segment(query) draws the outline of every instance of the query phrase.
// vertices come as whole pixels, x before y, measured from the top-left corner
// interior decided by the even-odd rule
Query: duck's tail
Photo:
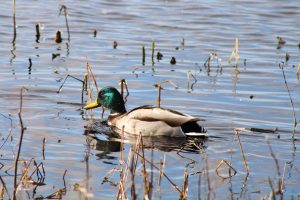
[[[193,137],[205,137],[206,130],[196,122],[190,121],[191,122],[187,122],[181,125],[182,131],[184,132],[186,136]]]

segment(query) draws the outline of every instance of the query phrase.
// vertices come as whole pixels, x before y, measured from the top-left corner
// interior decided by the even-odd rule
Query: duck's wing
[[[185,135],[180,126],[171,126],[165,122],[163,121],[147,121],[126,117],[128,118],[122,118],[116,121],[112,122],[111,126],[112,130],[118,132],[116,133],[121,133],[122,127],[124,127],[124,132],[125,134],[134,135],[138,136],[140,134],[144,137],[160,136],[177,137],[185,137]]]
[[[181,126],[182,125],[188,122],[194,122],[202,120],[199,118],[184,114],[173,110],[160,108],[149,106],[143,106],[135,109],[125,114],[124,118],[128,118],[135,119],[142,121],[150,122],[153,121],[161,121],[173,127]]]

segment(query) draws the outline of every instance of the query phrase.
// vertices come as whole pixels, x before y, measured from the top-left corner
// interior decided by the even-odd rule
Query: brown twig
[[[249,174],[249,167],[248,167],[246,158],[244,154],[243,148],[241,143],[239,134],[238,129],[235,129],[235,136],[237,136],[239,144],[243,159],[244,163],[244,166],[246,171],[247,177]]]
[[[147,179],[147,174],[145,160],[144,148],[143,143],[143,139],[141,135],[141,144],[140,142],[142,153],[142,157],[141,157],[142,159],[141,160],[143,168],[144,188],[144,198],[148,199],[149,197],[149,185]]]
[[[166,83],[168,83],[172,85],[175,89],[176,89],[180,88],[171,80],[167,80],[157,83],[153,84],[154,87],[158,87]]]
[[[17,183],[17,179],[18,165],[19,158],[21,151],[22,142],[25,129],[27,129],[23,126],[22,115],[21,117],[22,112],[23,98],[23,90],[27,90],[25,91],[29,90],[24,87],[22,87],[20,91],[20,105],[18,114],[19,118],[20,126],[21,130],[20,139],[18,147],[17,155],[16,155],[14,167],[14,187],[13,196],[13,200],[16,200]]]
[[[159,188],[158,188],[160,191],[161,180],[163,169],[164,163],[162,159],[160,159],[159,165],[160,163],[159,168],[159,173],[160,171],[158,179],[158,184]]]
[[[158,88],[158,101],[157,99],[158,103],[158,108],[160,108],[161,102],[161,90],[165,89],[161,87],[162,84],[169,83],[177,89],[179,88],[174,82],[170,80],[167,80],[159,83],[155,83],[153,86]]]
[[[0,180],[2,184],[2,186],[4,189],[6,193],[9,200],[11,199],[9,192],[3,179],[1,175],[0,178]],[[3,193],[3,195],[4,195],[4,194]]]
[[[271,190],[270,194],[269,199],[276,200],[275,193],[275,191],[271,180],[269,176],[268,179],[268,181],[271,188]]]
[[[285,161],[283,173],[281,180],[280,193],[281,194],[283,194],[284,184],[285,173],[286,169],[286,164],[287,164]]]
[[[119,83],[120,83],[121,92],[121,96],[123,97],[125,104],[127,102],[127,98],[129,95],[128,87],[125,79],[121,79]],[[124,86],[126,90],[126,95],[124,98]]]
[[[267,142],[270,152],[271,156],[272,157],[274,161],[276,166],[276,170],[278,177],[282,176],[280,174],[280,169],[279,162],[274,153],[273,152],[272,148],[268,139]]]
[[[230,178],[236,174],[238,172],[232,167],[231,163],[230,163],[226,160],[221,160],[217,166],[215,170],[217,175],[222,178],[225,179]],[[229,174],[227,177],[223,177],[225,176],[219,174],[219,168],[224,164],[225,164],[229,167],[228,170]],[[234,173],[232,175],[231,171],[232,169]]]
[[[188,191],[188,179],[189,175],[187,171],[187,168],[185,168],[184,172],[184,176],[183,185],[180,195],[180,199],[187,199]]]
[[[158,104],[158,108],[160,108],[161,102],[161,90],[162,88],[160,84],[158,87],[158,101],[157,99]]]
[[[88,73],[88,77],[89,75],[92,79],[97,91],[98,94],[99,90],[99,89],[94,75],[92,71],[92,69],[89,63],[87,61],[86,66],[86,68]]]

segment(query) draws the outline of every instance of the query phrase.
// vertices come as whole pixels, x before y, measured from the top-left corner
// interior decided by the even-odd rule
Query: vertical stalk
[[[145,47],[146,46],[142,45],[142,65],[145,65]]]
[[[158,108],[160,108],[161,100],[161,85],[159,85],[158,88]]]
[[[13,0],[13,23],[14,31],[12,43],[15,43],[17,33],[16,30],[16,0]]]
[[[153,38],[152,41],[152,65],[156,64],[154,62],[154,54],[155,46],[155,42]]]
[[[22,142],[25,129],[25,126],[24,128],[21,114],[22,113],[23,95],[23,89],[25,89],[26,88],[21,88],[20,97],[20,106],[18,114],[19,118],[20,125],[21,131],[20,139],[18,147],[18,151],[16,157],[15,156],[14,171],[14,187],[13,196],[13,200],[16,200],[17,182],[17,180],[18,164],[19,158],[21,151]]]

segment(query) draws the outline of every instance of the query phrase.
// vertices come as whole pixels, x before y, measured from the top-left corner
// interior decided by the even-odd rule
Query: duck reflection
[[[88,140],[93,141],[92,143],[96,150],[100,151],[102,152],[95,155],[100,159],[109,160],[119,159],[118,157],[112,156],[111,153],[116,152],[120,152],[121,148],[121,139],[119,135],[111,130],[106,121],[100,120],[94,120],[87,126],[84,133],[87,137]],[[204,144],[207,138],[203,136],[204,137],[199,137],[175,138],[163,136],[154,136],[150,137],[143,137],[143,145],[145,149],[155,149],[166,152],[175,151],[180,151],[194,153],[198,153],[205,148]],[[137,137],[131,136],[126,136],[124,142],[124,143],[133,145],[137,142]],[[113,164],[112,162],[108,164]]]

